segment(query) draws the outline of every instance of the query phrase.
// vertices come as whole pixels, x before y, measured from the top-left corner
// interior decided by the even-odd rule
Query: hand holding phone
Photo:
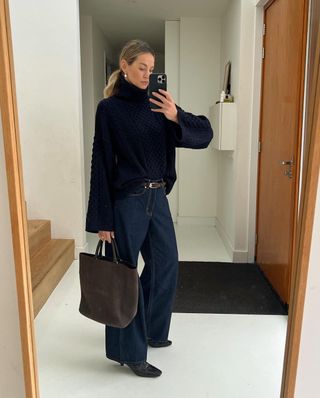
[[[152,94],[152,92],[158,92],[160,95],[159,89],[167,90],[167,77],[165,73],[154,73],[150,74],[148,90],[148,94],[149,98],[152,98],[159,101],[160,99]],[[154,103],[150,102],[150,107],[154,109],[159,109],[160,107]]]
[[[166,74],[162,73],[155,73],[150,75],[148,90],[149,100],[151,110],[156,113],[160,112],[164,114],[167,119],[175,122],[179,124],[177,108],[174,100],[171,94],[167,90],[167,78]],[[150,98],[162,104],[159,105],[150,101]],[[156,94],[152,94],[153,91]]]

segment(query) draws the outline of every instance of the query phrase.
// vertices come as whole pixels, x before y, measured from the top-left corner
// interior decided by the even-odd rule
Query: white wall
[[[320,388],[319,376],[320,362],[320,320],[319,316],[320,312],[320,269],[319,265],[320,251],[320,182],[318,185],[317,199],[313,229],[307,283],[304,308],[302,329],[296,383],[295,398],[312,398],[318,396]]]
[[[219,90],[220,74],[220,60],[221,26],[220,19],[214,18],[188,18],[182,17],[180,21],[180,106],[185,110],[197,114],[202,114],[209,117],[209,108],[217,98]],[[217,160],[210,144],[208,148],[200,150],[180,149],[179,166],[179,217],[202,217],[213,221],[216,214],[217,178]]]
[[[167,89],[172,95],[176,103],[180,104],[179,91],[180,55],[180,21],[165,21],[165,67],[164,69],[167,75],[168,82]],[[169,203],[172,216],[174,222],[177,222],[178,206],[178,187],[180,180],[178,164],[179,164],[180,149],[176,149],[176,166],[177,180],[172,190],[168,196]]]
[[[80,32],[81,54],[81,64],[82,86],[82,99],[83,121],[84,151],[85,190],[85,207],[87,207],[90,178],[91,156],[92,137],[94,130],[94,124],[96,96],[95,90],[94,79],[93,47],[92,42],[92,16],[82,15],[80,17]]]
[[[59,0],[54,2],[47,0],[40,1],[32,0],[27,1],[9,0],[10,9],[18,107],[26,201],[29,219],[37,218],[50,219],[52,223],[52,237],[57,238],[74,238],[79,251],[85,243],[84,218],[84,181],[82,115],[81,93],[79,19],[78,0],[65,1]]]
[[[261,55],[262,51],[263,35],[263,8],[259,6],[260,7],[255,7],[254,26],[254,36],[253,34],[254,46],[253,51],[254,53],[252,83],[252,96],[251,100],[252,104],[251,133],[250,151],[249,155],[250,171],[249,193],[248,202],[249,213],[248,218],[248,262],[254,262],[255,253],[256,214],[258,171],[258,147],[260,123],[260,106],[261,90],[262,68],[262,59]],[[253,0],[255,4],[258,0]]]
[[[240,39],[239,76],[239,85],[237,113],[237,121],[238,127],[236,143],[235,160],[235,225],[234,258],[235,262],[248,262],[248,229],[250,185],[250,170],[251,138],[252,134],[258,135],[258,132],[251,129],[251,125],[253,114],[252,108],[253,104],[253,79],[254,65],[253,61],[254,55],[254,32],[255,10],[252,0],[241,0],[241,7]],[[253,240],[255,236],[251,236],[250,239]]]
[[[0,314],[1,318],[0,337],[0,397],[20,398],[25,397],[23,369],[21,350],[20,332],[16,285],[15,270],[11,233],[11,226],[8,197],[6,169],[5,164],[1,118],[0,119],[0,194],[1,198],[0,203],[0,234],[1,240],[0,261],[1,267],[0,290]]]
[[[117,60],[114,56],[114,51],[108,40],[105,36],[103,32],[93,18],[92,20],[92,56],[93,68],[94,90],[94,101],[95,108],[100,100],[103,98],[103,90],[106,84],[105,79],[106,79],[105,66],[105,59],[108,58],[117,64]]]
[[[235,151],[220,151],[218,155],[218,189],[217,212],[217,227],[220,234],[223,238],[229,253],[233,256],[233,262],[241,262],[254,261],[248,252],[249,243],[254,240],[254,230],[249,232],[249,218],[253,214],[249,213],[250,185],[255,183],[252,178],[250,169],[252,156],[251,145],[253,137],[257,132],[252,126],[254,89],[253,85],[254,77],[255,11],[253,0],[231,0],[222,21],[221,72],[223,77],[225,64],[231,60],[231,93],[237,106],[237,125]]]
[[[155,52],[155,64],[154,73],[161,73],[165,72],[165,56],[163,53]]]
[[[85,212],[87,209],[89,194],[91,166],[92,148],[94,133],[95,115],[97,104],[103,97],[103,90],[105,86],[105,77],[106,79],[105,65],[106,59],[112,63],[117,63],[112,46],[94,19],[91,15],[84,15],[80,14],[80,33],[81,55],[82,96],[83,122],[84,158],[85,184]]]
[[[233,151],[215,151],[218,157],[217,168],[218,181],[217,184],[217,227],[220,234],[223,238],[229,253],[232,258],[235,247],[235,202],[236,198],[235,185],[235,175],[236,171]],[[219,91],[222,91],[222,86],[225,66],[228,61],[231,61],[231,93],[234,97],[234,101],[238,104],[239,98],[239,75],[240,41],[241,3],[239,0],[231,0],[221,22],[221,26],[223,30],[221,37],[221,49],[220,80]]]
[[[209,117],[209,109],[218,94],[220,77],[220,21],[215,18],[187,18],[183,17],[178,21],[166,21],[166,70],[168,74],[169,87],[172,87],[175,102],[185,110],[197,115],[202,114]],[[197,150],[182,148],[177,150],[177,180],[176,185],[178,189],[178,223],[214,223],[216,211],[216,156],[209,145],[207,149]],[[179,49],[179,59],[173,54]]]
[[[232,64],[231,87],[237,107],[238,113],[235,151],[217,151],[213,149],[211,143],[207,149],[199,151],[184,149],[179,149],[177,165],[178,177],[178,222],[216,222],[217,228],[225,243],[231,258],[236,262],[245,262],[254,260],[248,255],[249,239],[254,241],[254,230],[248,237],[249,223],[249,205],[251,177],[251,144],[253,135],[258,133],[252,127],[252,108],[253,96],[255,7],[251,0],[231,0],[222,19],[210,18],[180,18],[180,21],[166,21],[166,55],[166,67],[171,72],[178,71],[179,81],[177,88],[179,92],[178,104],[184,109],[196,114],[208,115],[209,107],[219,99],[222,86],[225,64],[230,60]],[[179,41],[179,60],[172,56],[173,50],[177,50],[177,32],[170,28],[170,24],[180,24]],[[176,73],[172,77],[168,76],[169,86],[176,77]]]

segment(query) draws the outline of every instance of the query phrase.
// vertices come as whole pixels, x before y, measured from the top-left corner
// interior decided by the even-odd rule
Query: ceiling
[[[230,0],[125,0],[80,0],[80,10],[81,14],[92,15],[105,34],[112,47],[117,51],[127,41],[134,38],[138,38],[147,41],[156,52],[160,53],[164,53],[164,48],[165,20],[179,20],[180,17],[219,17],[223,15]]]

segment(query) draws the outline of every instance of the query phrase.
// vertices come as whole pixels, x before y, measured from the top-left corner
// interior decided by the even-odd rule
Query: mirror
[[[41,74],[29,70],[29,78],[25,81],[33,88],[32,92],[35,97],[27,103],[23,101],[21,79],[22,65],[27,64],[21,62],[23,54],[19,50],[19,33],[23,32],[23,25],[15,25],[23,11],[16,8],[13,1],[11,9],[14,51],[17,79],[17,98],[19,109],[20,130],[25,132],[32,130],[35,137],[42,138],[40,131],[48,133],[43,141],[39,140],[33,141],[33,136],[21,134],[24,166],[25,182],[28,217],[32,218],[39,217],[41,213],[48,215],[53,207],[51,200],[57,203],[62,199],[64,206],[55,211],[58,215],[56,223],[52,223],[52,237],[56,239],[59,233],[63,232],[58,239],[69,239],[73,236],[78,243],[76,248],[77,252],[84,250],[93,250],[92,240],[86,248],[85,243],[90,239],[76,227],[84,221],[72,218],[74,213],[83,214],[85,202],[69,200],[82,195],[81,185],[77,176],[82,176],[82,181],[88,181],[88,167],[83,170],[81,164],[89,164],[91,154],[84,150],[84,161],[82,157],[81,140],[78,146],[74,146],[81,123],[77,125],[74,121],[67,125],[62,122],[70,118],[70,112],[66,112],[68,103],[75,114],[80,113],[81,107],[78,100],[80,92],[74,89],[74,82],[62,67],[50,72],[50,59],[46,59],[48,68],[41,67]],[[80,319],[79,314],[75,312],[79,298],[79,285],[74,283],[77,278],[77,267],[73,264],[64,275],[62,280],[55,289],[35,320],[39,364],[40,384],[43,391],[43,396],[50,396],[51,384],[54,379],[54,392],[61,391],[67,391],[70,385],[64,384],[66,374],[70,375],[68,380],[74,380],[78,383],[91,376],[96,382],[98,378],[105,381],[109,374],[108,387],[117,376],[122,373],[110,361],[106,362],[101,353],[101,347],[104,343],[101,325],[90,323],[85,319]],[[213,365],[209,359],[214,358],[228,361],[228,373],[232,363],[237,371],[243,369],[243,357],[247,356],[249,364],[257,370],[257,361],[261,364],[257,352],[257,347],[266,350],[263,338],[269,340],[270,333],[264,334],[272,321],[272,316],[268,317],[256,315],[254,317],[236,314],[220,315],[209,313],[195,313],[193,307],[191,312],[174,312],[171,332],[176,350],[174,360],[184,361],[186,365],[185,373],[195,374],[195,368],[199,371],[197,380],[202,383],[205,393],[208,386],[208,380],[212,381],[212,374],[219,375],[218,380],[221,394],[232,393],[232,389],[237,384],[237,392],[245,374],[237,372],[233,384],[226,380],[226,373],[221,372],[221,367],[218,361]],[[170,197],[170,209],[178,209],[180,215],[187,214],[185,221],[181,215],[181,227],[191,224],[183,224],[192,212],[194,207],[181,199],[188,196],[188,188],[194,190],[194,185],[188,184],[188,179],[183,183],[183,165],[193,162],[195,172],[199,171],[198,167],[206,165],[227,165],[236,158],[233,153],[222,154],[214,152],[212,148],[198,153],[199,157],[196,164],[191,158],[195,153],[179,149],[179,179],[182,175],[177,196]],[[105,83],[96,84],[94,67],[99,67],[104,73],[111,68],[106,64],[98,64],[91,64],[91,71],[82,64],[82,74],[88,78],[82,82],[82,99],[83,131],[93,131],[92,117],[97,101],[94,90],[101,91]],[[272,336],[277,335],[278,347],[273,343],[272,374],[268,373],[275,384],[262,385],[264,390],[275,388],[279,392],[285,335],[286,316],[274,315],[278,322],[272,325],[275,329],[268,329],[273,331]],[[205,238],[211,243],[207,246],[211,249],[212,240],[208,232],[201,236],[199,232],[194,233],[189,225],[181,234],[177,233],[179,247],[180,261],[208,262],[208,257],[198,257],[196,240],[189,238],[197,235],[200,243],[206,248]],[[81,37],[81,46],[90,49],[90,43],[94,44],[91,51],[100,53],[97,39],[100,35],[100,50],[103,42],[97,26],[93,22],[93,18],[87,18],[83,15],[83,20],[91,20],[91,24],[83,25],[79,27],[90,35]],[[174,371],[170,374],[183,378],[184,382],[192,378],[186,378],[180,367],[178,373],[173,361],[168,360],[170,349],[151,349],[150,354],[150,360],[156,360]],[[79,64],[78,49],[75,45],[68,47],[69,43],[65,42],[61,47],[62,51],[68,54],[71,69],[79,71]],[[48,80],[48,76],[54,76],[46,87],[49,92],[49,103],[53,104],[57,113],[53,114],[49,112],[48,104],[40,100],[42,92],[42,83]],[[209,252],[209,260],[213,262],[230,262],[227,249],[218,241],[217,246],[227,257],[214,257]],[[248,335],[248,330],[257,337],[257,331],[261,331],[255,348],[249,356],[247,347],[241,345],[245,343],[252,345],[253,340]],[[34,178],[36,170],[28,162],[32,158],[39,160],[44,169],[39,170],[38,178]],[[53,153],[57,160],[54,170],[47,167],[49,153]],[[48,118],[40,130],[35,119],[44,113]],[[63,81],[65,90],[64,95],[66,101],[61,101],[61,90],[55,86],[56,81]],[[92,145],[92,133],[89,137],[83,136],[83,146],[85,150]],[[49,194],[47,202],[42,196],[33,197],[32,192],[36,189]],[[180,101],[184,94],[186,99],[188,91],[172,87],[170,91],[179,93]],[[37,151],[29,152],[24,151],[31,143],[34,149],[34,142],[38,142]],[[32,34],[34,51],[37,47],[40,35]],[[256,372],[266,381],[266,367]],[[75,160],[65,155],[63,148],[67,148],[67,152],[76,154]],[[208,106],[218,96],[218,78],[214,98],[208,100]],[[212,198],[208,194],[200,204],[207,205]],[[57,124],[53,123],[57,114],[62,114],[66,119],[61,118]],[[201,335],[201,343],[198,347],[192,342]],[[187,100],[185,109],[200,114],[195,104],[193,109],[187,109]],[[65,187],[69,188],[67,202],[63,192]],[[70,355],[70,346],[77,347],[76,353]],[[182,383],[190,390],[195,387],[191,384]],[[200,212],[195,214],[199,217],[210,218]],[[42,33],[51,27],[41,25]],[[70,12],[69,17],[73,15],[74,9],[67,9],[66,12]],[[43,228],[47,231],[48,225],[42,226],[38,223],[38,228]],[[63,220],[58,218],[64,208]],[[173,24],[170,28],[174,31],[178,27]],[[34,180],[34,186],[28,185],[30,180]],[[261,383],[257,381],[256,388],[261,387]],[[87,42],[83,43],[82,37],[86,37]],[[271,349],[263,352],[270,355]],[[209,373],[205,374],[204,369],[210,369]],[[184,23],[190,23],[187,16]],[[275,362],[280,366],[276,371]],[[231,7],[235,4],[231,2],[227,4]],[[208,158],[204,159],[204,153],[208,154]],[[204,256],[204,248],[199,253]],[[71,325],[70,329],[66,330],[66,325]],[[229,336],[225,336],[227,331],[231,332]],[[49,145],[50,151],[44,151]],[[201,205],[201,211],[207,207]],[[233,262],[235,253],[231,253]],[[194,177],[189,172],[188,178]],[[52,46],[51,53],[55,56]],[[91,118],[85,116],[91,113]],[[223,5],[217,1],[216,5]],[[140,258],[140,272],[142,263]],[[212,343],[212,336],[216,337]],[[217,357],[218,352],[222,358]],[[80,377],[82,371],[84,378]],[[190,79],[188,73],[186,79]],[[202,348],[202,354],[198,351]],[[197,347],[194,351],[190,349]],[[173,214],[177,212],[171,210]],[[66,224],[66,214],[68,219]],[[80,231],[76,233],[70,231]],[[238,262],[244,264],[242,260]]]

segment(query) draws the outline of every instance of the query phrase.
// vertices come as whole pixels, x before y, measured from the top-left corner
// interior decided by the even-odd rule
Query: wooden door
[[[257,203],[257,226],[256,261],[284,302],[289,303],[290,282],[292,269],[293,244],[295,236],[298,202],[298,193],[303,102],[304,68],[307,20],[307,0],[275,0],[266,5],[264,18],[265,26],[260,128],[260,143]]]

